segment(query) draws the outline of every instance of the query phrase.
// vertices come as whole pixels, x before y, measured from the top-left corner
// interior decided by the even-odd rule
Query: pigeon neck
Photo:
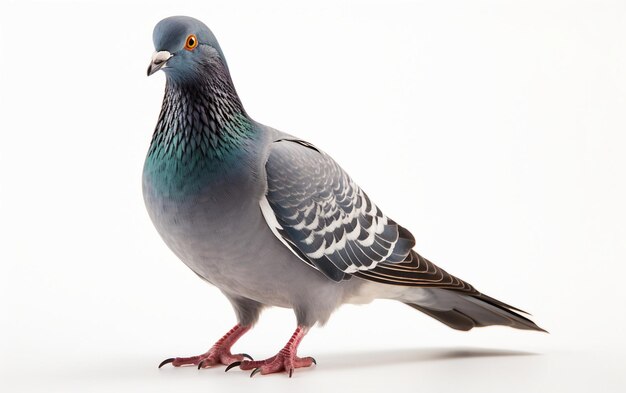
[[[255,129],[252,120],[247,116],[228,75],[225,80],[217,78],[207,81],[188,83],[168,79],[161,113],[153,137],[149,155],[171,156],[183,161],[200,159],[217,160],[224,160],[252,137]]]
[[[180,197],[196,193],[212,181],[229,172],[244,166],[257,137],[257,126],[246,114],[232,87],[207,84],[182,85],[168,81],[162,108],[152,140],[144,168],[144,176],[150,179],[152,186],[163,195],[171,197]]]

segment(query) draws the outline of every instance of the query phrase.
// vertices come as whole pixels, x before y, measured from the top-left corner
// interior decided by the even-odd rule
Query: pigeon
[[[164,99],[144,164],[142,186],[146,208],[156,230],[173,253],[203,280],[217,287],[232,304],[238,323],[204,353],[198,356],[167,358],[158,367],[170,363],[174,366],[193,365],[202,368],[224,365],[227,371],[235,367],[257,374],[286,373],[291,377],[295,369],[317,364],[314,358],[297,356],[298,346],[311,327],[324,324],[341,304],[365,304],[377,299],[390,299],[404,303],[454,329],[466,331],[476,327],[502,325],[520,329],[544,331],[527,317],[525,312],[479,292],[473,286],[441,269],[414,250],[415,240],[410,232],[385,214],[331,157],[312,143],[256,122],[247,114],[235,89],[224,54],[211,30],[199,20],[184,16],[172,16],[159,21],[153,30],[154,53],[147,71],[148,77],[161,69],[166,75]],[[293,309],[297,323],[294,333],[276,355],[264,360],[254,360],[246,353],[231,353],[232,345],[253,327],[263,309],[272,306]]]

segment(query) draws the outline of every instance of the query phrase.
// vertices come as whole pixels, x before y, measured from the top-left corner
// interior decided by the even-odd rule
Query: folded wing
[[[275,235],[303,261],[313,266],[333,280],[338,281],[349,278],[354,273],[373,269],[381,263],[392,264],[404,261],[415,243],[413,236],[384,214],[333,159],[306,142],[295,139],[279,139],[271,145],[266,167],[267,175],[267,194],[260,203],[265,218]]]

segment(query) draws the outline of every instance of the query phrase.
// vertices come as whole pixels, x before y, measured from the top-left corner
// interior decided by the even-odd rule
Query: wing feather
[[[266,166],[267,178],[267,192],[261,203],[261,209],[266,220],[275,235],[301,260],[320,271],[332,280],[339,281],[355,276],[367,280],[394,285],[444,288],[478,296],[478,292],[469,284],[448,273],[412,250],[416,242],[410,232],[386,216],[339,166],[327,155],[309,143],[300,140],[283,138],[274,142],[271,146]]]
[[[271,146],[266,166],[267,180],[267,192],[261,203],[262,212],[274,234],[303,261],[316,268],[330,278],[337,281],[349,278],[351,273],[372,269],[382,263],[395,263],[404,261],[414,244],[414,238],[408,231],[386,217],[349,176],[327,155],[307,142],[283,138],[274,142]]]

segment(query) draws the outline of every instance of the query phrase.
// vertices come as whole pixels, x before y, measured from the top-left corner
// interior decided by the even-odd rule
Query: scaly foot
[[[308,357],[303,358],[296,356],[297,348],[300,342],[309,329],[299,326],[294,333],[289,341],[284,348],[280,350],[278,354],[262,361],[242,360],[234,362],[227,367],[225,371],[238,366],[243,370],[253,370],[250,376],[251,377],[258,373],[267,374],[282,372],[287,372],[291,378],[295,368],[308,367],[313,364],[317,364],[314,358]]]
[[[212,348],[204,354],[190,357],[183,357],[169,358],[160,363],[159,368],[166,364],[170,363],[176,367],[191,365],[197,365],[198,369],[210,367],[218,365],[228,365],[234,362],[242,361],[246,358],[252,360],[251,356],[244,353],[240,354],[232,354],[230,350],[233,344],[245,333],[251,328],[248,326],[235,325],[230,331],[214,344]]]

